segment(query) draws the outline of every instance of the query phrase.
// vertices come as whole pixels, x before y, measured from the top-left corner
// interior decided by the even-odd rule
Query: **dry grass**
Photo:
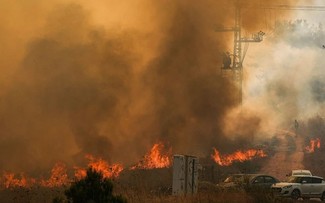
[[[121,185],[117,185],[114,192],[116,194],[121,194],[127,199],[128,203],[271,203],[275,202],[280,203],[293,203],[294,201],[290,199],[276,199],[272,197],[270,193],[256,192],[247,193],[243,190],[229,191],[223,191],[219,190],[212,184],[209,185],[204,182],[204,187],[200,187],[198,194],[185,196],[172,196],[170,191],[161,191],[158,189],[149,191],[145,188],[121,187]],[[51,188],[35,187],[28,189],[24,188],[4,189],[0,190],[0,202],[9,203],[52,203],[56,197],[57,202],[63,203],[67,202],[64,196],[64,190],[67,188]],[[309,201],[304,201],[302,202],[318,202],[311,200]]]
[[[114,192],[117,194],[121,194],[127,199],[129,203],[189,203],[193,202],[198,203],[212,202],[223,203],[233,202],[235,203],[254,202],[252,198],[244,192],[239,191],[235,192],[199,192],[198,194],[185,197],[177,197],[164,193],[166,192],[159,193],[156,191],[146,191],[142,189],[125,188],[122,190],[118,190]],[[4,189],[0,191],[0,202],[13,203],[36,203],[41,202],[48,203],[53,202],[53,198],[60,197],[56,199],[64,200],[64,189],[62,188],[51,189],[47,188],[33,188],[29,189],[21,188],[17,188],[13,189]]]
[[[41,203],[39,202],[49,203],[53,202],[52,200],[57,197],[59,198],[63,198],[64,197],[64,193],[65,187],[55,188],[36,187],[28,188],[20,188],[16,187],[18,188],[2,189],[0,191],[0,202],[7,203]]]

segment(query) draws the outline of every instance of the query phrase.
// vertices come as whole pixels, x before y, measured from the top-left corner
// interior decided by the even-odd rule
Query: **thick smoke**
[[[99,30],[92,28],[88,21],[89,17],[82,7],[76,4],[62,6],[56,9],[49,20],[49,25],[54,26],[54,30],[44,37],[32,41],[28,46],[26,55],[19,70],[19,74],[15,75],[15,81],[2,101],[2,118],[4,127],[9,129],[3,131],[4,137],[2,150],[8,159],[16,160],[16,154],[10,153],[13,148],[19,153],[19,158],[31,161],[39,166],[46,158],[61,159],[66,159],[67,154],[76,153],[83,155],[90,154],[109,159],[112,152],[113,146],[109,136],[116,137],[118,132],[110,132],[111,136],[102,135],[99,126],[106,121],[119,122],[119,109],[129,101],[130,87],[133,79],[132,66],[137,54],[132,52],[132,46],[127,35],[115,36],[106,36]]]
[[[57,161],[63,161],[72,165],[79,164],[85,154],[89,153],[114,162],[134,163],[156,142],[161,140],[171,144],[174,152],[208,156],[212,147],[216,147],[224,151],[230,151],[241,145],[251,142],[260,125],[260,118],[250,113],[241,116],[244,122],[239,125],[235,119],[229,119],[229,112],[235,111],[237,90],[233,83],[220,75],[221,58],[220,53],[232,47],[231,35],[213,32],[216,25],[232,26],[234,11],[233,2],[208,0],[199,3],[187,0],[154,2],[142,0],[138,3],[122,4],[113,1],[106,3],[101,0],[98,4],[81,1],[70,4],[56,5],[56,0],[40,6],[41,12],[34,15],[43,18],[31,25],[35,30],[31,31],[19,42],[15,42],[10,38],[11,30],[8,26],[0,26],[4,33],[0,42],[11,41],[4,47],[17,46],[22,50],[10,50],[1,57],[1,65],[10,78],[3,81],[0,105],[0,114],[1,138],[0,143],[1,169],[20,171],[25,170],[36,170],[50,167]],[[252,30],[261,19],[243,13],[243,20],[247,29]],[[230,139],[233,134],[251,138],[234,141]],[[22,17],[17,14],[7,14],[20,17],[16,20],[22,26]],[[6,62],[10,55],[16,62]],[[235,125],[231,128],[223,129],[230,123]],[[25,12],[30,11],[28,6],[24,5]],[[273,94],[282,94],[281,88]],[[111,13],[100,10],[106,7]],[[119,13],[113,10],[118,8]]]
[[[266,38],[264,47],[262,52],[253,48],[252,52],[248,56],[246,73],[248,77],[246,97],[247,101],[245,105],[248,109],[252,109],[257,115],[263,115],[262,128],[267,131],[271,129],[281,126],[285,128],[294,124],[294,120],[304,121],[312,117],[324,114],[324,73],[323,69],[324,65],[322,58],[323,58],[324,52],[322,48],[324,36],[324,30],[321,24],[314,23],[303,20],[296,20],[292,21],[284,20],[276,22],[274,31]]]

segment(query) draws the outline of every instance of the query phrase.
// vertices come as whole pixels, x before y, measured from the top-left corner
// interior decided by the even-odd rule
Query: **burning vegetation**
[[[26,177],[24,174],[17,175],[13,173],[9,172],[5,172],[3,175],[2,179],[2,183],[1,186],[5,188],[23,187],[28,187],[35,184],[36,182],[36,180],[35,179],[27,178]]]
[[[59,187],[66,185],[69,185],[72,181],[73,178],[69,177],[68,174],[66,165],[62,163],[56,163],[54,167],[52,168],[50,176],[48,179],[41,178],[35,179],[37,178],[30,178],[23,174],[17,175],[13,173],[9,172],[4,173],[0,181],[2,187],[7,188],[13,188],[20,187],[29,188],[35,186],[50,187],[48,188]],[[87,168],[92,168],[93,170],[102,174],[104,178],[114,178],[118,176],[123,169],[122,165],[118,164],[109,164],[104,160],[100,158],[96,158],[91,155],[85,155],[88,160]],[[74,178],[78,180],[83,179],[86,175],[87,169],[83,168],[75,167]]]
[[[221,155],[219,151],[217,149],[213,148],[214,152],[211,156],[214,161],[221,166],[228,166],[232,164],[234,162],[242,162],[254,159],[260,157],[260,158],[265,157],[267,156],[265,152],[263,150],[257,149],[251,149],[244,151],[239,150],[231,154]]]
[[[41,180],[40,183],[41,186],[50,187],[59,187],[63,185],[67,185],[69,183],[69,179],[67,173],[66,165],[62,163],[56,163],[52,170],[51,171],[51,175],[49,179],[47,180]]]
[[[311,153],[315,152],[316,149],[320,149],[321,145],[321,142],[319,138],[314,138],[316,139],[311,139],[309,145],[310,146],[306,146],[305,149],[307,153]]]
[[[0,180],[1,186],[5,188],[9,188],[22,187],[26,188],[34,186],[51,187],[59,187],[65,185],[69,185],[73,179],[71,177],[69,178],[66,165],[62,163],[56,163],[52,169],[49,179],[38,178],[40,179],[30,178],[23,174],[18,175],[10,172],[5,172]],[[166,168],[170,167],[172,163],[172,151],[171,147],[167,147],[161,142],[154,144],[147,154],[134,166],[130,167],[130,170],[141,169],[145,169]],[[104,178],[117,178],[124,169],[122,165],[117,163],[111,164],[102,158],[95,157],[89,154],[84,157],[89,161],[86,168],[78,167],[74,167],[74,178],[78,180],[83,179],[87,174],[87,168],[90,168],[93,170],[102,174]]]
[[[53,187],[59,187],[70,184],[73,179],[80,180],[87,176],[87,168],[92,168],[93,170],[102,174],[104,178],[117,178],[120,174],[125,169],[122,165],[117,163],[111,164],[102,158],[99,158],[89,154],[85,156],[88,162],[87,167],[74,167],[74,173],[73,178],[69,177],[66,165],[62,163],[56,163],[52,169],[49,179],[39,178],[30,178],[23,174],[18,175],[10,172],[5,172],[0,180],[2,188],[12,188],[21,187],[28,188],[34,186],[39,186],[52,188]],[[145,169],[168,168],[172,166],[172,148],[167,146],[161,142],[160,142],[153,145],[146,155],[135,165],[127,169],[130,170]],[[219,151],[214,148],[214,154],[210,156],[215,162],[221,166],[229,166],[235,162],[242,162],[259,157],[265,157],[267,156],[263,150],[252,149],[244,151],[237,151],[231,154],[225,155],[221,155]]]
[[[95,158],[94,156],[90,155],[86,155],[86,157],[88,160],[89,161],[87,166],[98,172],[102,173],[103,177],[106,178],[114,178],[118,177],[121,172],[122,170],[123,172],[123,166],[120,164],[110,164],[106,161],[101,158]],[[81,179],[85,177],[86,175],[87,169],[79,168],[75,167],[75,176],[77,179]]]
[[[70,183],[67,173],[66,165],[62,163],[56,163],[54,167],[52,168],[51,173],[49,179],[39,178],[40,179],[32,178],[31,178],[23,174],[17,175],[13,173],[9,172],[5,172],[0,180],[2,184],[1,183],[2,187],[7,188],[14,188],[18,187],[29,188],[34,186],[51,187],[49,188],[56,187],[60,187],[64,185],[66,185]]]
[[[153,146],[148,153],[144,156],[142,160],[135,165],[136,166],[131,167],[132,171],[134,169],[146,169],[163,168],[167,168],[171,166],[172,160],[172,148],[167,148],[162,142],[153,145]]]

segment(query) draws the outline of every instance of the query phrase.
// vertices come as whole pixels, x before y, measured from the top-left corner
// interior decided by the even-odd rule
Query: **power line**
[[[262,8],[269,9],[292,10],[299,10],[316,11],[325,11],[325,6],[297,6],[281,5],[273,5],[275,6],[270,6],[260,7]]]
[[[234,79],[237,83],[239,87],[239,100],[242,105],[242,100],[243,66],[243,61],[245,57],[248,47],[248,42],[261,42],[265,33],[260,31],[260,32],[254,35],[250,38],[246,38],[241,36],[241,9],[263,9],[265,17],[266,19],[266,10],[292,10],[315,11],[321,11],[321,12],[325,11],[325,6],[301,6],[279,5],[242,5],[236,4],[235,9],[235,22],[234,27],[230,27],[226,28],[225,27],[219,28],[221,27],[215,29],[216,32],[233,32],[234,36],[234,43],[232,65],[230,67],[229,60],[231,61],[229,53],[224,55],[224,62],[222,70],[229,71],[233,72]],[[246,43],[243,51],[242,49],[242,43]],[[276,12],[275,15],[276,18]],[[267,28],[267,23],[266,26]]]
[[[325,6],[300,6],[282,5],[258,5],[260,6],[252,5],[242,5],[241,8],[245,8],[260,9],[264,9],[281,10],[297,10],[314,11],[325,11]]]

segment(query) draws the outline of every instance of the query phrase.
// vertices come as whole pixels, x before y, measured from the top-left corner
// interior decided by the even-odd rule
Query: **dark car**
[[[233,174],[226,178],[224,182],[218,184],[218,186],[224,189],[244,189],[248,190],[255,189],[270,189],[272,185],[279,182],[279,180],[274,177],[269,175],[259,174]]]

